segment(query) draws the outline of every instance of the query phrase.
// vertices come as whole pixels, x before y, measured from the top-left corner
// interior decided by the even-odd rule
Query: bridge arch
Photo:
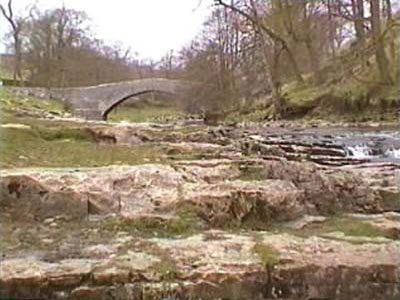
[[[173,95],[177,95],[176,93],[172,93],[163,91],[151,90],[145,90],[147,91],[136,92],[138,93],[128,95],[123,97],[122,99],[117,100],[113,103],[107,108],[103,111],[101,112],[101,116],[104,121],[106,121],[108,118],[109,112],[110,114],[113,110],[124,102],[133,97],[141,96],[142,95],[151,93],[155,92],[159,92],[165,94]]]

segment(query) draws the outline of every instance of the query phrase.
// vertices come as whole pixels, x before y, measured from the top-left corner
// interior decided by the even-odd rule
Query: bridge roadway
[[[156,78],[144,79],[99,85],[95,86],[70,88],[48,88],[14,87],[9,89],[16,94],[27,96],[31,96],[44,99],[53,99],[62,101],[66,105],[74,110],[76,114],[87,119],[98,120],[106,120],[109,112],[121,103],[131,97],[151,92],[161,92],[176,95],[178,96],[184,94],[186,89],[192,84],[185,81]]]

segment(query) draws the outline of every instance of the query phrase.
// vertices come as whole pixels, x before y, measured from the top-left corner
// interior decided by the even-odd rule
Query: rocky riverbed
[[[197,124],[165,125],[137,124],[112,125],[99,123],[77,125],[73,122],[68,124],[88,131],[98,145],[133,147],[144,145],[160,149],[160,157],[134,164],[118,164],[98,167],[44,168],[8,168],[0,171],[0,208],[1,232],[0,299],[398,299],[400,295],[400,139],[396,128],[362,127],[310,127],[275,126],[245,127],[231,126],[209,127]]]

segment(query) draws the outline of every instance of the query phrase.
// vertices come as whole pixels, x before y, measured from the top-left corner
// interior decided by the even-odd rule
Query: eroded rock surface
[[[125,217],[156,214],[176,209],[177,205],[193,205],[200,208],[202,215],[206,219],[221,218],[220,222],[226,223],[229,218],[242,220],[251,213],[266,220],[289,220],[307,214],[330,214],[340,212],[360,212],[377,213],[397,208],[399,189],[393,180],[394,174],[386,174],[386,186],[373,184],[368,172],[322,168],[310,163],[289,162],[280,159],[267,161],[253,160],[241,160],[235,161],[219,160],[184,162],[178,162],[173,166],[161,165],[119,166],[90,169],[31,170],[5,171],[0,174],[1,205],[23,209],[37,218],[46,218],[52,215],[64,214],[74,218],[83,218],[91,214],[117,213]]]

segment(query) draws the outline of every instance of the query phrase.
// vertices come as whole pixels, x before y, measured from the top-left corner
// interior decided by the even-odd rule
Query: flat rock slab
[[[65,259],[50,263],[36,258],[10,259],[2,261],[0,271],[0,298],[5,299],[27,299],[31,297],[42,299],[78,299],[76,295],[96,295],[102,299],[108,299],[110,291],[115,291],[114,299],[138,299],[146,293],[153,294],[153,299],[158,299],[167,293],[189,297],[194,296],[198,299],[214,299],[225,296],[230,300],[234,292],[240,297],[252,297],[247,299],[281,298],[286,299],[306,299],[313,298],[342,299],[348,297],[352,299],[396,299],[400,294],[400,244],[394,241],[385,244],[375,243],[373,239],[367,243],[358,244],[318,237],[302,238],[287,234],[275,234],[266,232],[235,234],[213,230],[196,235],[179,239],[157,239],[141,240],[141,251],[128,243],[133,250],[111,254],[105,258],[89,259],[85,258]],[[170,261],[170,265],[165,265],[166,256]],[[126,298],[130,292],[132,297]]]

